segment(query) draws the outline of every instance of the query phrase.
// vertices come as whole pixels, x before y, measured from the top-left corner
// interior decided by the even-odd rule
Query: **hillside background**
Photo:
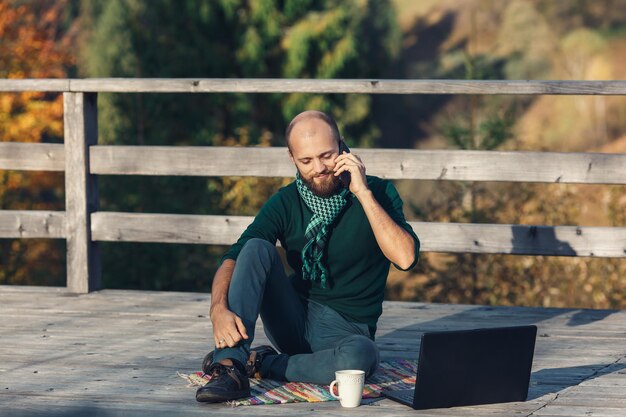
[[[261,77],[322,78],[626,80],[626,1],[475,0],[315,1],[90,0],[30,1],[11,0],[0,3],[0,76],[7,78],[52,77]],[[277,94],[255,95],[99,94],[100,142],[108,144],[284,146],[283,130],[287,122],[303,108],[317,108],[334,114],[350,146],[394,148],[580,151],[626,153],[626,96],[392,96]],[[424,253],[419,265],[408,274],[390,270],[387,299],[480,304],[614,308],[626,308],[626,259],[612,259],[446,254]],[[397,181],[410,220],[626,227],[626,186]],[[254,214],[270,194],[289,179],[101,177],[101,209],[115,211],[208,214]],[[194,291],[208,291],[223,246],[102,243],[104,287]],[[0,141],[62,142],[62,101],[58,95],[40,93],[0,94]],[[63,285],[65,278],[65,241],[0,239],[0,284]],[[63,174],[0,171],[0,209],[64,209]]]

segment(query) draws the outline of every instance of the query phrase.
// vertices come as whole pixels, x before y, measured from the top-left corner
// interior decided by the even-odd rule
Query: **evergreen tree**
[[[81,68],[83,75],[93,77],[344,78],[378,77],[398,49],[399,37],[392,8],[388,1],[368,1],[352,0],[339,3],[326,0],[260,0],[254,1],[232,0],[156,0],[94,0],[83,2],[83,21],[92,33],[83,50]],[[99,98],[100,143],[109,144],[170,145],[284,145],[282,134],[289,119],[302,110],[315,108],[334,114],[350,144],[368,145],[380,134],[370,118],[371,97],[362,95],[276,94],[101,94]],[[134,177],[101,178],[101,206],[103,210],[206,214],[254,214],[271,193],[275,192],[283,180]],[[219,248],[195,246],[116,244],[104,244],[103,254],[105,286],[168,289],[207,289]]]

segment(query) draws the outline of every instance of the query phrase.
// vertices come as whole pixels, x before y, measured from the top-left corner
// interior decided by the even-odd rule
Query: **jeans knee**
[[[263,239],[257,238],[252,238],[245,243],[239,255],[241,257],[247,258],[251,257],[259,260],[263,263],[269,262],[271,263],[278,255],[275,245]]]
[[[271,249],[275,250],[276,246],[268,241],[264,239],[258,238],[251,238],[243,246],[242,250],[250,250],[257,251],[261,250],[268,251]]]
[[[347,369],[354,369],[363,370],[367,377],[371,376],[377,368],[379,361],[379,350],[375,343],[370,339],[364,336],[358,335],[354,335],[346,338],[340,342],[338,349],[339,351],[337,357],[336,370]]]

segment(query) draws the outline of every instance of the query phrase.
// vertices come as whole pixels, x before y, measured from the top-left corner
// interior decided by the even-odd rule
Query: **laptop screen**
[[[414,397],[412,406],[416,409],[424,409],[518,401],[524,401],[527,397],[537,329],[535,325],[511,327],[455,331],[431,332],[422,335]]]

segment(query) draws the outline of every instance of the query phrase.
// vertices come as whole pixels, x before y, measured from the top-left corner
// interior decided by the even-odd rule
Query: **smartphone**
[[[350,173],[346,171],[344,171],[339,175],[339,179],[341,183],[345,188],[349,188],[350,183],[351,179]],[[339,154],[341,155],[345,151],[346,153],[350,153],[350,150],[343,140],[340,140],[339,147]]]

